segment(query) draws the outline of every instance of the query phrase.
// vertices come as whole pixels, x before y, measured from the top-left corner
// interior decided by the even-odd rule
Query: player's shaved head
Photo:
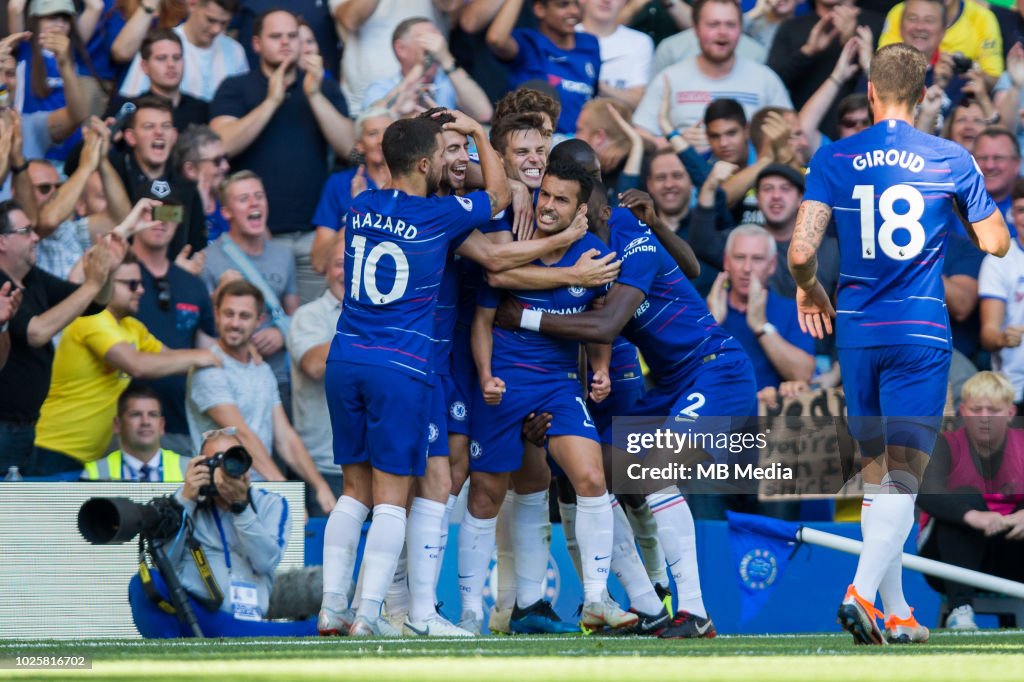
[[[573,138],[561,142],[553,148],[549,157],[549,164],[568,162],[578,164],[588,171],[595,180],[601,180],[600,162],[594,149],[586,142],[577,138]]]
[[[928,66],[927,59],[920,51],[903,43],[897,43],[879,49],[871,60],[869,82],[873,87],[876,97],[882,102],[907,105],[913,107],[922,99],[925,86],[925,77]]]

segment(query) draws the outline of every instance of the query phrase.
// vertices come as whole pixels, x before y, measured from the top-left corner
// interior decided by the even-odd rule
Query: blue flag
[[[797,543],[796,538],[799,524],[758,515],[735,513],[727,510],[730,543],[732,550],[737,578],[742,593],[741,622],[745,622],[757,615],[766,602],[785,569]]]

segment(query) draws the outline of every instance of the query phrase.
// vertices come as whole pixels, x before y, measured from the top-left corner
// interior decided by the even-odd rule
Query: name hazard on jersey
[[[411,240],[415,239],[418,233],[418,229],[415,225],[409,224],[399,218],[394,220],[389,216],[384,216],[378,213],[371,212],[361,213],[353,212],[349,225],[354,230],[371,228],[389,232],[401,238]]]

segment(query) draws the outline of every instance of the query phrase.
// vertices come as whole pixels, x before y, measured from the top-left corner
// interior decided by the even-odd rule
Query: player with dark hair
[[[412,477],[425,475],[432,389],[436,379],[432,360],[436,290],[440,285],[451,242],[484,225],[508,204],[509,192],[499,157],[490,146],[482,126],[461,113],[453,112],[454,120],[442,126],[432,119],[400,119],[386,129],[381,147],[392,177],[391,188],[364,192],[352,201],[347,225],[345,269],[350,279],[337,332],[328,357],[325,383],[334,437],[335,461],[343,466],[345,493],[330,516],[325,534],[324,589],[320,631],[338,630],[350,621],[349,634],[359,636],[398,635],[379,613],[406,537],[406,508]],[[443,173],[444,129],[472,136],[479,152],[486,191],[460,196],[436,197]],[[354,620],[348,612],[347,586],[353,571],[362,525],[372,503],[374,511],[364,553],[365,570],[360,603]],[[428,614],[411,614],[404,627],[411,634],[467,635],[431,609]],[[417,543],[437,546],[440,534],[439,522],[427,533],[416,536]]]
[[[537,329],[510,332],[492,327],[500,295],[488,286],[481,291],[472,333],[473,356],[477,366],[481,391],[477,393],[471,430],[471,470],[467,514],[460,531],[459,573],[465,621],[482,619],[482,593],[495,540],[497,514],[508,488],[509,474],[521,468],[524,454],[520,434],[522,420],[533,412],[549,412],[553,418],[548,433],[549,452],[577,488],[577,524],[583,566],[584,598],[581,625],[589,629],[633,626],[639,619],[604,597],[613,546],[611,507],[604,476],[598,434],[587,409],[577,374],[579,344],[539,334]],[[563,163],[547,167],[538,196],[535,237],[559,233],[574,223],[586,223],[586,203],[594,185],[590,175],[577,164]],[[509,292],[536,313],[540,309],[558,315],[585,309],[600,292],[597,288],[561,287],[547,290],[524,290]],[[608,250],[597,238],[587,234],[581,241],[539,260],[538,267],[567,267],[588,249]],[[589,392],[598,401],[607,396],[609,347],[592,346],[587,349],[596,372]],[[520,612],[550,611],[550,604],[539,597],[533,604],[515,604]],[[557,616],[547,612],[546,621],[557,622]]]
[[[813,157],[787,260],[797,285],[797,304],[801,328],[819,339],[832,332],[832,317],[836,317],[838,347],[851,430],[864,455],[865,496],[861,520],[864,544],[856,573],[839,609],[838,620],[859,644],[883,644],[883,635],[875,620],[882,615],[873,604],[880,591],[886,616],[885,637],[890,641],[927,641],[929,631],[918,624],[902,594],[902,546],[913,524],[916,492],[942,419],[951,357],[949,318],[944,300],[942,266],[951,217],[956,214],[979,249],[1001,257],[1009,249],[1009,234],[1002,216],[985,190],[983,176],[969,153],[961,146],[914,129],[914,108],[923,100],[927,59],[911,46],[896,43],[879,50],[872,59],[867,94],[876,123],[867,130],[824,147]],[[816,276],[816,253],[835,210],[841,264],[836,310]]]
[[[644,217],[641,223],[630,210],[616,209],[599,237],[622,255],[622,272],[607,294],[603,308],[570,315],[553,315],[524,310],[520,303],[507,299],[498,311],[497,320],[501,327],[534,329],[553,336],[609,344],[620,334],[637,346],[650,367],[655,386],[628,413],[632,415],[667,415],[665,428],[678,428],[675,422],[696,423],[705,418],[748,418],[755,414],[755,383],[750,361],[738,343],[715,323],[705,304],[673,258],[647,226],[659,220],[649,199],[645,202],[643,193],[627,193],[622,199],[624,209],[634,208]],[[714,637],[714,626],[703,605],[697,568],[693,518],[685,499],[674,485],[646,497],[657,521],[659,538],[677,585],[680,608],[671,625],[660,635],[665,638]],[[694,274],[699,266],[689,247],[679,240],[682,247]],[[603,443],[611,443],[610,429],[601,435]]]

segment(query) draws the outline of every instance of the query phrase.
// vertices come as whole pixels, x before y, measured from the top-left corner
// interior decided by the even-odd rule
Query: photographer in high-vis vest
[[[114,431],[118,434],[121,447],[99,460],[86,463],[81,479],[93,481],[183,482],[190,459],[170,450],[160,447],[165,425],[160,401],[156,393],[150,387],[132,384],[120,395],[113,424]]]

